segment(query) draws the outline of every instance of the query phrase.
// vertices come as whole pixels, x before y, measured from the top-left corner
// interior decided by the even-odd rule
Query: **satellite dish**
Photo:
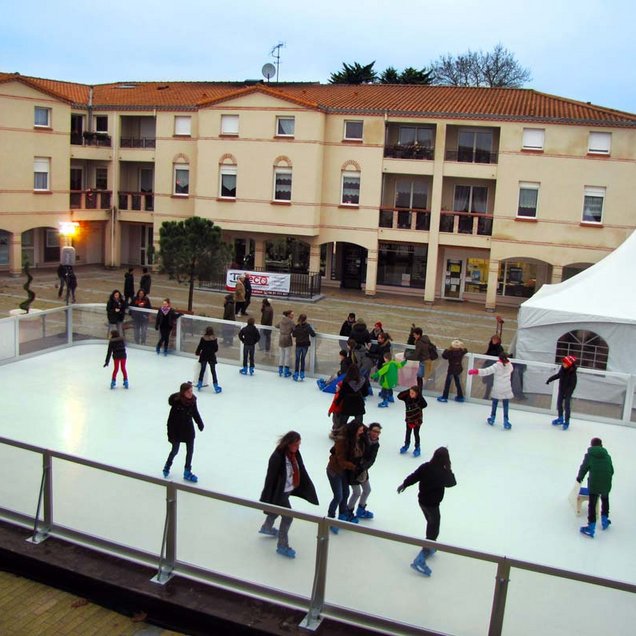
[[[266,63],[262,68],[262,74],[268,81],[273,77],[274,77],[276,73],[276,69],[274,65],[270,63]]]

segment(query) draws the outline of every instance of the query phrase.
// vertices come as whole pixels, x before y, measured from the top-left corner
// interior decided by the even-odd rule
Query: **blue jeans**
[[[243,353],[243,366],[245,369],[248,365],[248,356],[249,358],[249,366],[253,369],[255,365],[254,360],[255,350],[255,346],[253,343],[252,345],[244,344]]]
[[[328,517],[335,518],[337,507],[339,514],[347,514],[347,502],[349,495],[349,488],[348,477],[346,471],[341,474],[333,473],[327,468],[327,475],[333,494],[333,498],[329,505],[328,512]]]
[[[509,418],[509,399],[502,399],[503,407],[504,421],[507,421]],[[492,400],[491,414],[491,418],[495,419],[499,400],[494,398]]]
[[[184,469],[187,471],[191,470],[192,459],[193,455],[194,444],[194,440],[186,442],[184,442],[186,445],[186,456]],[[179,451],[181,442],[172,442],[172,448],[167,459],[165,464],[165,468],[169,470],[171,466],[174,459]]]
[[[304,373],[305,369],[305,358],[309,348],[308,346],[297,346],[295,356],[295,371]]]
[[[462,398],[463,396],[463,392],[461,384],[461,374],[455,374],[448,372],[446,378],[443,393],[443,398],[448,398],[450,387],[451,381],[454,380],[456,388],[457,397]]]

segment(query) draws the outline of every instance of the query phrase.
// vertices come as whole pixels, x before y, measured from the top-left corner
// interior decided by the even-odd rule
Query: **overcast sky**
[[[378,73],[387,67],[427,67],[442,54],[491,49],[499,42],[514,53],[520,64],[530,69],[532,76],[528,88],[635,113],[636,109],[636,4],[631,0],[536,0],[532,3],[506,0],[385,0],[364,0],[354,5],[332,0],[237,0],[230,2],[199,0],[177,3],[172,0],[110,0],[101,3],[72,0],[35,0],[19,2],[0,0],[0,71],[92,84],[128,80],[190,80],[237,81],[260,78],[263,64],[276,61],[269,53],[276,44],[284,41],[280,61],[280,81],[328,81],[330,73],[340,69],[343,62],[364,64],[374,61]]]

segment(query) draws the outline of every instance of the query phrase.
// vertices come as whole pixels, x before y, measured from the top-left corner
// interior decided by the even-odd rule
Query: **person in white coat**
[[[486,368],[476,369],[471,369],[468,371],[469,375],[489,376],[493,375],[493,385],[491,393],[491,400],[492,404],[490,417],[486,418],[489,425],[494,425],[499,401],[501,399],[503,403],[504,429],[508,430],[512,428],[509,419],[509,400],[514,397],[511,381],[511,377],[513,372],[513,366],[509,361],[507,352],[500,353],[498,361],[493,365]]]

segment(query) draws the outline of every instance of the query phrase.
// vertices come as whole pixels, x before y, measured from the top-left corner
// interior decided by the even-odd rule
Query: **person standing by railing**
[[[125,316],[126,305],[121,293],[118,289],[112,291],[106,306],[108,322],[108,334],[114,330],[118,331],[123,338],[124,334],[123,324]]]
[[[152,309],[151,303],[144,290],[140,288],[137,293],[130,307],[130,311],[133,322],[134,334],[134,340],[136,344],[146,345],[146,341],[149,316],[146,312],[140,310],[144,309],[148,310]]]
[[[274,310],[268,298],[264,298],[262,301],[261,312],[261,318],[260,325],[271,327],[273,324]],[[272,329],[260,329],[261,338],[259,341],[259,350],[269,353],[271,348],[271,342]]]
[[[169,337],[177,321],[183,314],[176,312],[171,306],[170,298],[165,298],[157,313],[155,329],[160,331],[160,338],[156,346],[156,352],[159,356],[162,345],[164,356],[168,356]]]
[[[295,370],[293,376],[293,381],[303,381],[305,376],[305,358],[311,344],[311,337],[315,337],[316,333],[308,322],[306,314],[300,314],[296,325],[293,330],[292,335],[296,341]]]
[[[293,342],[292,338],[292,334],[294,327],[294,321],[293,323],[294,313],[291,309],[283,312],[283,316],[276,327],[279,331],[279,365],[278,369],[280,377],[289,377],[293,374],[290,369],[291,359],[291,350]]]

